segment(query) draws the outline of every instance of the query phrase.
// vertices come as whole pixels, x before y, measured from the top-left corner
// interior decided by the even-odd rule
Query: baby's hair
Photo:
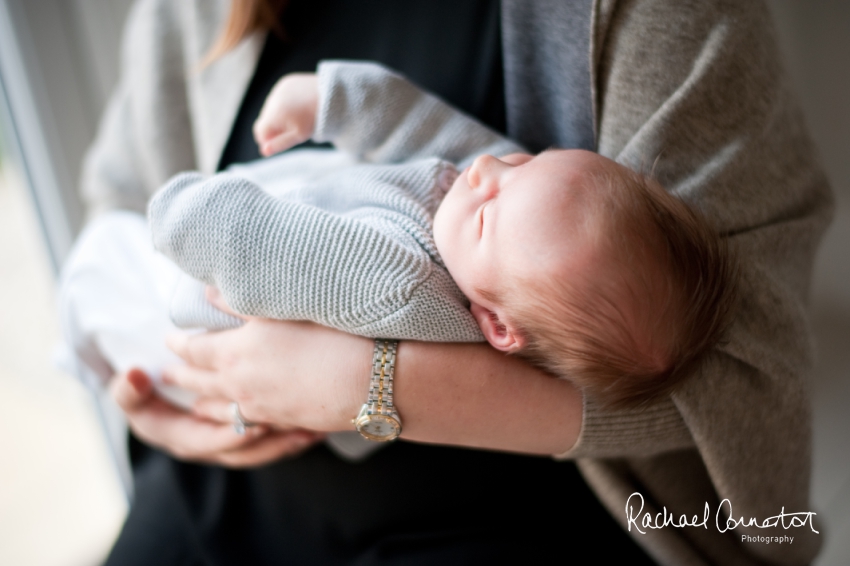
[[[567,377],[597,402],[612,409],[639,406],[671,393],[720,339],[731,319],[736,299],[737,267],[728,244],[701,214],[664,189],[652,178],[620,167],[618,173],[589,173],[591,190],[604,191],[591,212],[601,220],[601,230],[587,231],[596,252],[591,275],[582,274],[516,279],[514,288],[502,290],[505,315],[528,341],[521,354],[559,376]]]

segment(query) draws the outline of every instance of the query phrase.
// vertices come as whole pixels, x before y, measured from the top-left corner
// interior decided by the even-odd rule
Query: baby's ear
[[[526,346],[526,339],[511,325],[504,322],[502,317],[495,312],[487,309],[477,304],[471,303],[470,310],[486,339],[494,348],[501,351],[511,353],[515,352]]]

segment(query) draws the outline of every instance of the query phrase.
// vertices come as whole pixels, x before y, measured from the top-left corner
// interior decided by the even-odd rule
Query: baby
[[[233,310],[247,315],[310,320],[362,335],[389,338],[452,341],[487,340],[495,349],[524,356],[575,383],[597,401],[612,407],[636,406],[669,392],[719,338],[729,319],[734,293],[734,267],[725,245],[702,218],[652,180],[595,153],[581,150],[549,150],[534,156],[379,65],[325,61],[315,74],[285,76],[270,93],[254,129],[262,154],[270,155],[306,140],[330,141],[340,150],[300,150],[207,178],[193,172],[177,176],[150,201],[149,216],[155,247],[198,280],[218,288]],[[183,326],[217,326],[198,298],[200,282],[175,297],[171,316]]]

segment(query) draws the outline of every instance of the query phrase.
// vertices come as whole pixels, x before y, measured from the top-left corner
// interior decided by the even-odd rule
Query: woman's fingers
[[[144,408],[127,414],[130,426],[138,436],[149,443],[163,448],[180,459],[202,461],[208,461],[217,454],[239,449],[267,433],[266,427],[253,427],[244,435],[238,435],[230,424],[224,424],[202,419],[181,410],[158,398],[153,398]]]
[[[245,320],[249,318],[232,310],[226,302],[219,289],[213,286],[207,286],[205,289],[205,299],[217,309],[227,314]]]
[[[218,332],[209,332],[190,336],[186,333],[171,333],[166,338],[166,345],[170,349],[188,364],[200,369],[213,370],[217,368],[218,354],[221,350],[218,346],[217,341],[222,333]]]
[[[112,395],[125,412],[130,427],[139,438],[152,445],[160,447],[179,459],[211,463],[236,468],[254,467],[270,463],[281,458],[295,456],[321,439],[323,435],[301,430],[270,432],[267,426],[260,425],[249,427],[243,436],[234,431],[228,400],[224,398],[201,398],[196,404],[194,413],[188,413],[159,398],[154,392],[152,382],[141,370],[131,370],[115,377],[111,386]],[[204,385],[215,381],[209,372],[181,366],[169,369],[170,381],[177,385],[209,391]]]
[[[225,399],[219,398],[199,397],[193,405],[192,410],[195,415],[215,422],[232,424],[234,420],[233,412],[231,407],[232,401]]]
[[[244,468],[260,466],[277,460],[281,458],[296,456],[320,440],[323,436],[305,431],[292,431],[290,432],[273,432],[240,449],[222,453],[215,457],[214,462],[232,468]]]
[[[239,449],[253,442],[268,432],[268,428],[263,426],[250,427],[245,435],[236,434],[231,422],[216,422],[195,416],[172,405],[155,395],[150,379],[140,370],[134,369],[115,377],[110,387],[113,397],[125,413],[131,428],[137,436],[149,443],[162,448],[182,459],[204,461],[214,459],[215,455]]]
[[[182,388],[193,392],[202,397],[219,398],[232,398],[223,389],[221,381],[217,378],[217,374],[211,371],[194,367],[190,365],[174,365],[166,368],[163,372],[162,378],[164,383]],[[183,357],[180,352],[174,351]]]
[[[138,369],[132,369],[122,374],[116,375],[113,379],[110,385],[110,391],[113,398],[122,409],[126,412],[141,406],[149,400],[153,394],[153,389],[151,381],[145,373]]]

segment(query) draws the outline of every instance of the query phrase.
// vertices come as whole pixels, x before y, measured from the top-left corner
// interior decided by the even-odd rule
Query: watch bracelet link
[[[372,373],[367,401],[367,414],[374,414],[391,415],[395,413],[395,409],[393,401],[393,378],[398,344],[398,340],[376,339],[373,358]]]

